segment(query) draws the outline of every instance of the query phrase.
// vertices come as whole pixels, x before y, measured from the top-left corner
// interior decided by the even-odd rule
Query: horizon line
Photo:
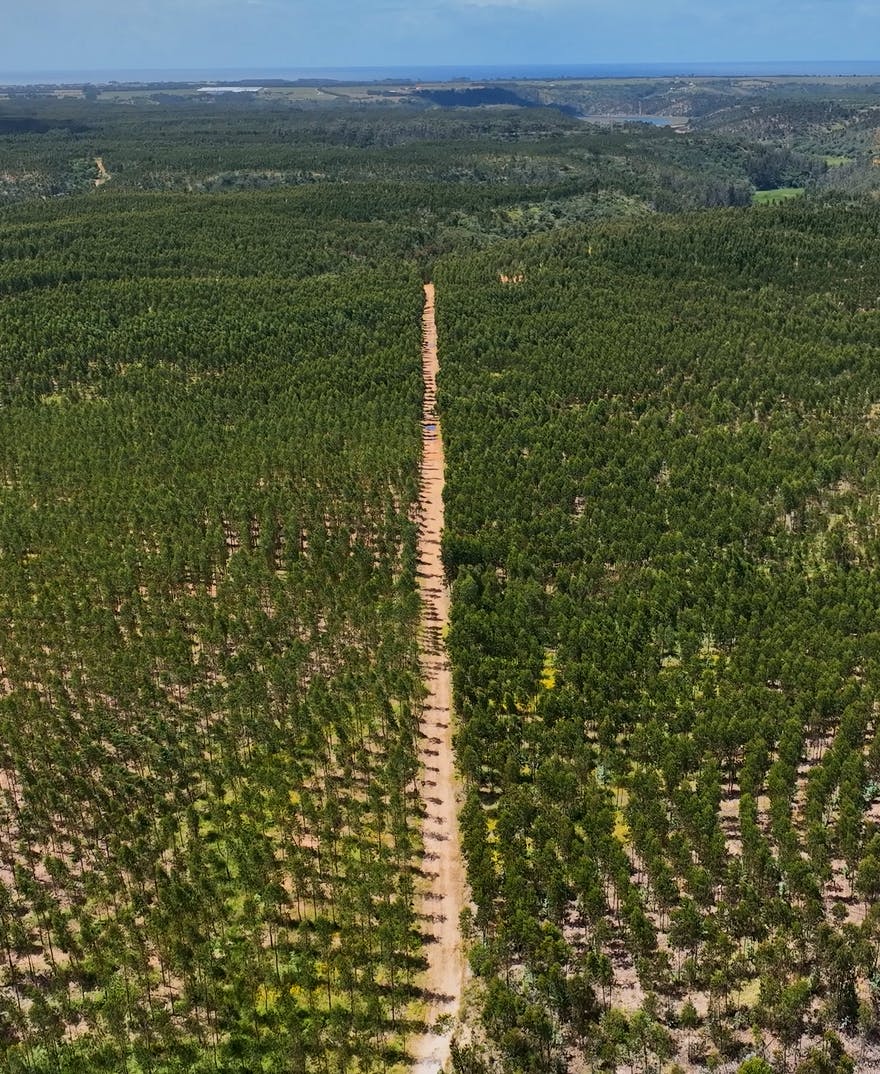
[[[133,81],[140,75],[154,76],[143,81],[162,81],[161,75],[178,76],[171,81],[199,81],[213,74],[241,72],[280,73],[273,76],[284,81],[282,71],[302,77],[329,72],[345,73],[351,75],[371,73],[373,78],[364,77],[363,81],[377,81],[391,73],[416,72],[424,70],[458,72],[476,71],[507,72],[506,78],[517,78],[516,71],[552,70],[559,73],[549,77],[563,77],[566,70],[593,71],[633,71],[632,77],[655,77],[650,71],[662,71],[668,75],[712,77],[712,70],[723,69],[723,76],[753,75],[758,67],[766,77],[790,75],[843,77],[880,73],[880,59],[714,60],[698,60],[552,61],[519,61],[458,64],[452,63],[415,62],[403,64],[339,64],[309,65],[253,64],[230,66],[215,64],[165,67],[161,66],[82,68],[0,68],[0,85],[9,85],[3,79],[12,78],[19,85],[71,85],[104,80],[108,82]],[[809,71],[810,67],[871,68],[870,71]],[[24,78],[33,78],[33,82],[19,82]],[[640,76],[635,71],[650,69]],[[585,74],[569,76],[588,78]]]

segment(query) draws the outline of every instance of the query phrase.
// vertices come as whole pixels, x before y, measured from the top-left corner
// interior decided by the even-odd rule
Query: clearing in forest
[[[106,168],[102,157],[95,157],[95,165],[99,174],[93,181],[95,188],[99,188],[108,182],[112,177]]]
[[[412,1039],[409,1045],[415,1074],[434,1074],[448,1063],[454,1020],[458,1012],[466,971],[459,926],[459,916],[465,905],[464,879],[457,820],[457,787],[452,740],[451,709],[451,674],[443,637],[449,614],[449,597],[441,560],[441,538],[443,527],[444,451],[436,409],[436,381],[438,362],[433,283],[425,285],[422,356],[424,387],[420,497],[419,566],[418,573],[421,598],[420,661],[426,692],[420,728],[421,794],[425,809],[424,840],[424,887],[419,908],[429,940],[426,951],[429,966],[421,983],[428,1001],[425,1016],[429,1031]]]

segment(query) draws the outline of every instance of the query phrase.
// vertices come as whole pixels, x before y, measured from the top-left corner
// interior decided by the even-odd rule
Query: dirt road
[[[424,948],[430,965],[420,983],[429,998],[426,1022],[437,1030],[417,1036],[408,1042],[414,1074],[434,1074],[448,1066],[454,1019],[458,1012],[467,969],[459,931],[459,916],[465,905],[465,880],[457,822],[457,784],[452,743],[451,676],[443,635],[449,613],[449,595],[444,579],[440,554],[440,541],[443,528],[444,455],[442,438],[436,411],[436,380],[438,362],[433,283],[425,285],[422,355],[424,386],[420,507],[419,582],[422,604],[420,635],[420,664],[427,692],[421,719],[421,792],[427,815],[424,828],[425,858],[423,864],[425,883],[419,906],[426,934],[433,938]]]

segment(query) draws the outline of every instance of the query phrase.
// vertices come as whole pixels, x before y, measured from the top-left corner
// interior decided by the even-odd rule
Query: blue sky
[[[880,4],[873,0],[359,0],[0,0],[3,11],[0,38],[0,71],[180,67],[280,67],[427,64],[588,63],[766,60],[871,60],[880,58]]]

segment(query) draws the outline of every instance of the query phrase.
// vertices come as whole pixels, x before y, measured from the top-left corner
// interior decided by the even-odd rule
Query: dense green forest
[[[798,87],[723,85],[587,86],[567,103],[529,85],[513,87],[538,107],[432,108],[412,100],[297,104],[283,98],[195,102],[173,91],[141,100],[58,100],[22,93],[0,104],[0,1068],[16,1072],[281,1071],[310,1074],[406,1069],[408,1037],[424,1028],[425,923],[418,914],[424,804],[420,796],[417,541],[422,390],[419,341],[423,280],[436,280],[441,362],[439,402],[447,453],[445,564],[453,595],[451,633],[464,846],[473,904],[463,923],[473,975],[454,1057],[459,1073],[667,1068],[834,1071],[876,1064],[880,988],[880,740],[876,739],[880,393],[878,228],[870,87]],[[648,109],[652,95],[691,117],[690,129],[590,125],[551,106]],[[752,208],[755,191],[805,190],[796,204]]]
[[[417,612],[412,506],[417,492],[420,276],[414,263],[386,260],[379,271],[351,264],[351,250],[316,251],[305,233],[285,264],[264,239],[280,224],[281,206],[246,201],[223,229],[224,209],[204,203],[187,226],[177,205],[125,205],[106,215],[84,202],[37,232],[4,221],[5,263],[30,266],[10,275],[0,307],[0,475],[0,727],[0,918],[2,978],[0,1065],[11,1071],[333,1070],[384,1065],[402,1053],[420,960],[409,864],[419,844],[415,741],[420,692],[413,627]],[[196,245],[211,230],[203,264]]]
[[[456,751],[469,791],[461,817],[473,902],[471,963],[481,986],[473,1043],[461,1047],[460,1070],[556,1070],[581,1054],[590,1069],[716,1064],[757,1052],[786,1069],[823,1069],[841,1034],[856,1057],[872,1045],[878,1014],[880,799],[877,530],[880,276],[872,254],[880,228],[877,208],[831,203],[819,211],[786,207],[604,226],[444,260],[437,270],[439,331],[443,346],[440,388],[448,457],[446,564],[454,583],[450,645],[461,726]]]
[[[588,124],[551,108],[435,109],[399,107],[342,107],[318,114],[269,101],[155,107],[48,100],[0,101],[0,203],[88,192],[99,177],[98,158],[111,176],[100,191],[224,192],[317,186],[318,204],[329,196],[325,185],[389,183],[429,187],[425,207],[447,224],[466,224],[479,233],[518,235],[530,226],[529,216],[508,220],[497,209],[522,208],[532,211],[531,230],[545,229],[554,218],[566,222],[629,211],[667,211],[748,203],[754,188],[803,185],[823,176],[827,168],[822,155],[711,132],[684,132],[636,125],[617,129]],[[374,217],[380,219],[387,210],[379,193]]]
[[[767,78],[641,78],[428,86],[270,86],[256,94],[205,96],[194,86],[84,88],[88,99],[58,98],[44,90],[8,88],[0,100],[0,201],[86,192],[100,175],[94,159],[104,160],[115,187],[124,189],[222,191],[345,181],[403,180],[465,184],[526,184],[540,188],[539,202],[558,200],[550,188],[565,179],[574,195],[614,189],[662,210],[747,203],[746,189],[821,184],[864,189],[872,184],[873,139],[880,114],[877,79]],[[643,114],[670,117],[677,127],[594,126],[583,119]],[[465,107],[470,100],[496,104],[489,107]]]

